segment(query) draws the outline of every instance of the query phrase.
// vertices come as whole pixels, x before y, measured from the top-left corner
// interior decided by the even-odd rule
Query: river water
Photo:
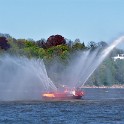
[[[83,89],[85,92],[85,97],[82,98],[84,99],[79,100],[75,100],[55,101],[7,101],[5,102],[1,101],[0,104],[0,124],[124,124],[124,89],[101,89],[93,88],[95,89],[89,88]]]

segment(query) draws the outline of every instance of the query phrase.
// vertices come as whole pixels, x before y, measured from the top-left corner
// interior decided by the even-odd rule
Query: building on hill
[[[112,57],[114,61],[119,60],[117,59],[124,60],[124,54],[119,54],[116,56]]]

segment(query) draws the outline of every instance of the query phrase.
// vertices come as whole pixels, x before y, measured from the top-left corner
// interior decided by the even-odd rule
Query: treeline
[[[30,57],[34,57],[46,59],[53,59],[54,57],[58,57],[63,60],[64,60],[68,59],[69,55],[76,52],[77,51],[81,51],[89,49],[95,49],[100,46],[104,47],[107,46],[107,43],[103,42],[96,43],[92,41],[86,46],[84,42],[82,42],[78,39],[75,39],[75,41],[72,41],[67,39],[60,35],[54,35],[50,36],[46,41],[46,39],[42,39],[37,41],[35,41],[32,39],[16,39],[11,37],[10,35],[6,34],[0,34],[0,51],[4,52],[8,52],[10,54],[20,55],[24,55],[30,58]]]
[[[83,51],[91,49],[90,50],[91,52],[98,48],[103,49],[109,45],[106,42],[102,41],[98,42],[100,43],[96,43],[93,41],[89,42],[88,45],[84,45],[86,44],[78,39],[77,39],[74,41],[67,39],[60,35],[54,35],[50,36],[47,40],[45,39],[41,39],[37,41],[36,41],[32,39],[16,39],[7,34],[1,34],[0,32],[0,54],[7,53],[13,55],[22,56],[26,56],[29,58],[36,57],[34,58],[39,58],[43,59],[48,66],[49,68],[51,60],[58,59],[66,64],[70,61],[71,56],[77,55],[75,54],[79,51]],[[122,60],[113,61],[113,60],[111,57],[121,53],[124,53],[124,51],[119,49],[114,49],[110,54],[108,57],[100,66],[90,78],[87,83],[88,83],[91,85],[98,85],[96,86],[104,85],[123,84],[124,84],[124,61]]]

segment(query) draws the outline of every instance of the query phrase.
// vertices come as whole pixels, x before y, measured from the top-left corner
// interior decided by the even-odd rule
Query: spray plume
[[[41,92],[44,91],[56,90],[56,87],[47,75],[47,72],[44,64],[42,60],[38,59],[29,59],[25,57],[15,57],[7,55],[0,57],[0,100],[15,100],[20,99],[18,100],[25,99],[41,99]]]

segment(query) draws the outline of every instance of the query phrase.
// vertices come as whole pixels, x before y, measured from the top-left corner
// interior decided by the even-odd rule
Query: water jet
[[[77,88],[82,87],[93,73],[99,66],[113,49],[120,43],[124,40],[124,35],[116,40],[109,46],[102,51],[101,52],[99,48],[91,52],[90,50],[85,51],[80,53],[74,58],[72,60],[68,65],[67,67],[63,66],[64,68],[61,72],[57,72],[58,65],[57,64],[51,65],[51,70],[46,70],[43,60],[39,59],[29,59],[25,57],[19,57],[7,55],[0,56],[0,100],[6,101],[7,100],[18,100],[37,99],[41,99],[41,96],[47,98],[45,97],[49,98],[50,95],[52,99],[53,98],[75,98],[81,98],[84,94],[84,93],[80,88],[79,93],[77,89]],[[60,80],[56,80],[55,84],[50,78],[50,74],[48,77],[48,72],[50,71],[51,75],[53,73],[53,69],[59,79]],[[70,89],[66,92],[65,93],[65,89],[61,91],[61,88],[56,88],[58,87],[54,84],[68,85],[66,86]]]
[[[56,91],[57,88],[48,76],[47,73],[43,60],[39,59],[29,59],[25,57],[21,57],[6,55],[2,55],[4,56],[0,56],[0,99],[1,101],[12,100],[38,99],[41,99],[41,92],[44,91],[48,91],[52,90]]]

